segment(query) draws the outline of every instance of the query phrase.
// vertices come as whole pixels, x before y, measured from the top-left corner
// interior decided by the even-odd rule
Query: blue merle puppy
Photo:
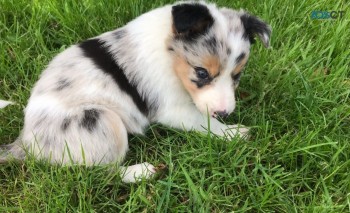
[[[260,38],[263,44],[268,48],[271,30],[269,26],[258,18],[243,11],[236,11],[203,2],[184,2],[162,7],[144,14],[122,27],[87,40],[70,47],[55,57],[44,71],[33,89],[26,109],[24,126],[20,136],[13,144],[3,146],[3,152],[0,161],[5,162],[10,157],[23,159],[28,150],[39,159],[47,159],[53,163],[94,165],[121,162],[128,150],[128,134],[142,134],[150,124],[156,122],[175,128],[204,132],[208,131],[208,118],[210,123],[210,131],[217,135],[231,134],[243,137],[247,134],[248,128],[236,125],[225,125],[216,119],[230,114],[235,109],[235,90],[239,83],[241,72],[247,61],[250,53],[250,47],[256,36]],[[150,178],[155,172],[155,167],[147,162],[122,168],[124,182],[134,182],[142,178]],[[4,107],[9,102],[1,102]]]

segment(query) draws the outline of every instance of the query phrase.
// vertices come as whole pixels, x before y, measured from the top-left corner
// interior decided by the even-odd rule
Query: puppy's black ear
[[[214,23],[214,20],[210,13],[208,8],[204,5],[202,5],[197,3],[192,4],[182,4],[176,5],[172,7],[173,27],[174,32],[177,37],[182,38],[187,40],[191,40],[196,38],[201,35],[206,33]]]
[[[246,13],[241,16],[241,20],[245,31],[244,35],[243,35],[245,39],[249,39],[251,43],[254,43],[255,39],[254,39],[256,35],[258,35],[266,48],[269,47],[269,42],[271,33],[271,29],[269,25],[262,21],[258,18],[247,13]]]

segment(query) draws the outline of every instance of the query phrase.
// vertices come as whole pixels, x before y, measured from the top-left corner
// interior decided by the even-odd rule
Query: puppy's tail
[[[5,145],[0,145],[0,164],[8,162],[9,159],[15,159],[19,160],[23,159],[25,154],[24,150],[20,147],[20,142],[18,138],[14,143]],[[0,109],[4,108],[7,106],[11,104],[13,104],[13,102],[8,101],[0,100]]]

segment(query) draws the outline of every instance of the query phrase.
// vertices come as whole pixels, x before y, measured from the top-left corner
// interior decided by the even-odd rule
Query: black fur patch
[[[80,123],[83,128],[85,128],[90,132],[92,132],[96,126],[98,120],[100,115],[100,111],[96,109],[90,109],[88,110],[84,110],[84,115]]]
[[[113,57],[113,55],[109,52],[108,47],[105,46],[105,42],[98,39],[91,39],[81,43],[79,46],[84,51],[84,55],[92,60],[98,68],[99,68],[106,74],[111,76],[120,89],[131,97],[138,108],[144,115],[148,115],[148,108],[146,102],[137,91],[135,83],[132,85],[125,75],[123,70],[117,63]]]
[[[212,36],[212,37],[209,38],[204,41],[206,46],[210,52],[212,54],[216,54],[217,52],[217,45],[218,43],[216,38]]]
[[[197,3],[189,4],[185,3],[183,4],[176,5],[172,7],[173,24],[176,31],[175,33],[177,38],[182,38],[186,40],[192,40],[197,38],[198,36],[203,35],[208,31],[213,24],[214,20],[206,6]]]
[[[118,40],[122,38],[126,35],[126,31],[121,29],[119,30],[118,30],[114,32],[113,31],[113,35],[114,35],[117,40],[118,38]]]
[[[188,52],[188,48],[185,44],[183,47],[186,52]]]
[[[231,52],[231,48],[227,48],[226,51],[227,55],[230,55],[232,51]]]
[[[71,81],[70,83],[67,79],[60,79],[57,83],[57,85],[56,90],[59,91],[60,91],[70,86],[71,85]]]
[[[71,122],[71,119],[69,118],[65,118],[62,123],[61,127],[62,131],[66,131],[69,126]]]
[[[245,14],[240,17],[243,25],[245,29],[245,31],[243,35],[243,38],[247,40],[248,38],[252,45],[255,41],[255,39],[254,39],[256,34],[260,34],[261,35],[265,33],[270,37],[271,31],[268,25],[256,17],[249,14]]]
[[[244,59],[244,58],[246,54],[245,53],[241,53],[235,60],[237,65],[238,64]]]

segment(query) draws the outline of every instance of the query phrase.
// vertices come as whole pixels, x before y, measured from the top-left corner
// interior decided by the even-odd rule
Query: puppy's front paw
[[[143,163],[134,165],[126,167],[121,169],[122,181],[126,183],[134,183],[139,181],[143,179],[150,179],[156,173],[156,169],[152,164],[145,162]]]
[[[243,125],[228,125],[228,127],[225,131],[225,134],[230,135],[228,136],[233,137],[237,136],[244,139],[248,139],[249,137],[249,130],[251,129]]]
[[[8,105],[13,104],[13,102],[8,101],[0,100],[0,109],[4,108]]]

